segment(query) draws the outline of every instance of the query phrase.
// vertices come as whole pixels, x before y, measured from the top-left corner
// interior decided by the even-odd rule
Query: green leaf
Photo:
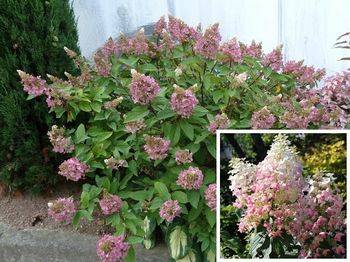
[[[144,64],[140,66],[142,72],[153,72],[158,70],[156,66],[155,65],[151,63],[146,63],[148,64]]]
[[[264,244],[267,238],[268,241],[269,239],[265,231],[258,231],[259,229],[260,228],[254,230],[256,231],[252,233],[250,237],[250,249],[249,251],[252,257],[253,258],[254,258],[258,255],[259,251],[259,250]]]
[[[85,132],[85,128],[83,124],[80,124],[76,130],[75,133],[75,141],[76,143],[80,143],[86,140],[88,137]]]
[[[190,190],[192,191],[188,191],[187,197],[188,195],[188,200],[193,207],[196,208],[198,207],[198,203],[200,198],[200,194],[199,191],[198,191]]]
[[[194,138],[194,127],[185,120],[181,120],[180,122],[180,126],[186,136],[192,141]]]
[[[162,205],[164,201],[160,198],[159,197],[155,197],[157,198],[154,198],[150,207],[151,210],[155,210],[160,208]]]
[[[135,106],[131,111],[127,113],[124,119],[124,123],[132,122],[138,120],[145,118],[149,113],[149,110],[144,106]]]
[[[216,215],[215,211],[213,211],[208,208],[206,208],[205,213],[205,215],[210,226],[213,227],[216,223]]]
[[[177,200],[178,200],[179,203],[184,203],[184,204],[188,202],[188,199],[186,193],[185,193],[181,191],[176,191],[172,193],[172,199]]]
[[[100,132],[96,139],[96,141],[101,142],[107,139],[112,136],[113,132],[111,131],[103,131],[105,132]]]
[[[156,191],[157,191],[161,199],[162,198],[164,200],[168,200],[172,197],[171,196],[165,184],[161,182],[155,182],[154,186]]]
[[[175,117],[175,114],[173,110],[169,109],[166,109],[159,111],[157,115],[157,119],[160,120],[162,120],[173,117],[174,115]]]
[[[143,228],[146,239],[147,238],[151,236],[156,226],[156,221],[154,219],[150,218],[147,215],[143,221]]]
[[[143,237],[135,236],[130,236],[127,238],[127,242],[131,244],[133,244],[142,243],[143,241]]]
[[[198,255],[195,255],[197,254],[192,251],[194,250],[190,250],[186,256],[178,260],[175,261],[178,262],[193,262],[200,261]]]
[[[127,256],[125,258],[124,262],[135,262],[136,260],[135,250],[134,250],[133,246],[130,246],[128,252]]]
[[[138,201],[142,201],[147,199],[151,197],[153,194],[153,192],[151,191],[140,190],[142,191],[138,191],[130,192],[129,197],[133,199]]]
[[[79,103],[79,107],[82,111],[86,112],[90,112],[91,110],[90,102],[83,101]]]
[[[187,234],[186,234],[181,226],[175,226],[172,230],[168,236],[168,245],[170,252],[171,257],[174,259],[180,259],[187,255],[188,251],[188,239]]]
[[[92,109],[94,109],[92,110],[98,113],[102,111],[101,110],[102,104],[98,102],[94,102],[90,104]]]

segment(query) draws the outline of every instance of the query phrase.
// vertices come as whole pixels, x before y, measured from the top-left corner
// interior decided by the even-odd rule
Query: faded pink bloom
[[[162,33],[161,33],[158,46],[155,48],[159,51],[164,51],[168,52],[172,50],[174,48],[175,44],[171,37],[171,35],[165,30],[164,29]]]
[[[346,253],[345,250],[345,248],[341,245],[338,246],[334,248],[334,252],[338,255],[342,255]]]
[[[109,76],[110,70],[112,65],[110,61],[109,62],[109,57],[104,54],[102,50],[98,50],[95,54],[94,56],[95,68],[98,74],[105,77]]]
[[[180,150],[176,151],[175,156],[176,163],[179,165],[187,163],[191,163],[193,161],[192,154],[188,149],[184,149],[186,150]]]
[[[119,213],[120,209],[122,205],[122,201],[119,196],[110,194],[105,192],[103,198],[99,200],[99,204],[103,214],[105,215],[109,215],[113,213]]]
[[[143,119],[139,119],[141,120],[138,120],[126,123],[125,125],[126,131],[133,134],[136,133],[141,130],[147,127]]]
[[[28,94],[33,96],[36,97],[46,93],[48,88],[45,80],[41,79],[39,76],[37,77],[30,75],[20,70],[17,70],[18,73],[21,79],[21,83],[23,84],[23,90],[28,93]]]
[[[53,146],[53,151],[59,153],[69,153],[73,151],[74,149],[74,145],[73,145],[70,137],[66,137],[65,134],[65,129],[63,128],[58,128],[58,126],[54,125],[53,125],[51,129],[48,133],[49,139],[50,141]]]
[[[278,47],[268,54],[264,55],[262,60],[262,64],[269,67],[275,71],[279,71],[281,68],[283,64],[282,49],[282,45],[278,46]]]
[[[124,236],[114,236],[106,234],[101,238],[98,241],[96,247],[97,254],[103,262],[120,262],[124,261],[124,260],[127,255],[129,247],[128,243],[124,241]]]
[[[236,39],[235,37],[227,42],[223,43],[220,48],[220,50],[224,55],[225,56],[223,60],[225,62],[235,62],[240,63],[243,61],[243,57],[240,45]]]
[[[157,22],[154,27],[154,34],[159,35],[160,35],[164,32],[162,31],[167,29],[167,24],[165,20],[165,18],[163,15]]]
[[[85,177],[85,173],[88,172],[89,168],[85,163],[81,162],[75,157],[69,159],[64,161],[59,167],[59,172],[57,173],[61,175],[72,181],[77,181]]]
[[[258,111],[255,111],[252,116],[251,123],[252,128],[255,129],[268,129],[272,128],[276,120],[275,116],[269,111],[267,107],[264,107]]]
[[[256,43],[253,39],[250,46],[244,45],[246,44],[241,44],[241,48],[243,56],[248,56],[256,58],[261,58],[262,54],[262,44],[260,43]]]
[[[201,55],[209,59],[215,59],[219,46],[221,39],[221,37],[219,31],[219,24],[217,23],[211,26],[212,27],[207,28],[203,36],[198,37],[194,46],[194,50],[196,53]]]
[[[199,168],[190,166],[187,170],[185,170],[181,171],[179,175],[176,183],[180,186],[185,189],[192,190],[198,190],[202,184],[203,182],[203,174],[202,172]]]
[[[211,210],[214,211],[216,210],[216,184],[214,183],[215,184],[211,184],[206,188],[204,196],[206,201],[206,203]]]
[[[70,95],[65,93],[65,91],[61,89],[55,87],[51,87],[47,89],[46,96],[47,94],[46,102],[48,107],[51,108],[55,108],[64,106],[67,100],[68,101],[70,99]]]
[[[110,37],[107,41],[103,46],[101,50],[104,55],[109,58],[112,55],[118,55],[119,52],[118,47],[115,41]]]
[[[314,67],[310,66],[303,65],[303,61],[297,61],[299,62],[293,61],[290,61],[286,62],[283,69],[283,73],[291,74],[296,77],[298,81],[302,84],[312,84],[317,81],[321,79],[325,75],[325,71],[326,70],[322,69],[315,70]]]
[[[141,30],[139,30],[133,38],[129,39],[129,52],[130,52],[136,55],[140,55],[144,54],[146,55],[150,54],[149,43],[149,42],[146,36],[145,35],[143,27]]]
[[[335,241],[340,242],[342,241],[342,237],[346,235],[345,234],[338,232],[337,232],[334,238]]]
[[[144,148],[148,155],[150,159],[155,160],[159,160],[163,159],[167,156],[170,144],[170,141],[162,138],[158,136],[146,136],[145,139],[145,143]]]
[[[169,16],[168,29],[170,33],[175,39],[181,43],[188,42],[192,40],[194,40],[198,38],[199,34],[194,28],[190,27],[181,20],[170,15]]]
[[[58,198],[57,200],[48,203],[48,215],[54,219],[58,222],[63,222],[70,223],[72,220],[76,212],[77,211],[76,206],[72,197],[68,198]]]
[[[179,115],[184,118],[189,118],[192,114],[195,107],[198,103],[198,101],[195,96],[194,93],[191,88],[185,90],[175,85],[175,89],[173,94],[171,96],[171,101],[170,101],[172,109]]]
[[[114,109],[123,101],[123,97],[118,97],[110,101],[105,102],[103,105],[104,108],[107,109]]]
[[[134,103],[137,103],[143,105],[149,104],[157,95],[160,91],[160,88],[158,84],[155,80],[155,79],[149,76],[146,76],[143,74],[138,73],[135,69],[131,70],[132,78],[132,79],[131,83],[129,87],[132,99]]]
[[[208,129],[211,133],[215,134],[216,130],[219,129],[224,129],[229,127],[230,123],[230,121],[225,113],[221,113],[223,114],[217,114],[212,122],[210,122]]]
[[[111,157],[109,158],[104,160],[105,163],[108,168],[115,170],[117,170],[122,167],[126,167],[127,165],[127,164],[126,160],[120,159],[119,160],[114,158],[115,157]]]
[[[181,208],[177,200],[166,200],[168,201],[164,202],[161,208],[159,213],[160,215],[160,217],[164,218],[167,222],[171,222],[173,221],[175,217],[180,216],[181,212]]]

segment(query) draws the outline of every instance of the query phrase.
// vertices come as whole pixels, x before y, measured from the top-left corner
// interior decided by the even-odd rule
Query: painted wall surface
[[[348,62],[337,60],[346,55],[346,51],[333,48],[333,44],[339,35],[350,30],[350,0],[344,0],[72,0],[73,7],[78,21],[79,43],[84,56],[90,57],[95,50],[104,43],[109,36],[116,37],[122,32],[128,32],[136,30],[140,26],[156,22],[160,16],[170,13],[182,19],[189,24],[194,25],[201,23],[205,27],[219,21],[223,40],[226,40],[234,36],[243,42],[249,42],[253,39],[263,42],[265,51],[269,51],[282,42],[284,46],[285,59],[299,60],[304,59],[307,64],[311,64],[317,67],[325,67],[330,74],[350,67]]]

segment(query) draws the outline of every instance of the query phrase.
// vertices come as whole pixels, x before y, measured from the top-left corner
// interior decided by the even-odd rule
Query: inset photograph
[[[292,133],[288,132],[278,133],[220,133],[220,189],[219,254],[221,259],[254,258],[346,258],[346,187],[347,135],[343,133]]]

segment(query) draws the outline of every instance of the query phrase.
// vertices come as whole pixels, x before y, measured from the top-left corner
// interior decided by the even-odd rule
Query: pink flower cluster
[[[167,24],[165,20],[165,18],[163,15],[156,23],[154,27],[154,31],[153,33],[157,35],[161,35],[163,32],[163,30],[167,30]]]
[[[285,135],[277,135],[265,159],[257,165],[250,164],[241,159],[234,159],[230,162],[231,172],[230,170],[231,189],[236,199],[234,205],[245,210],[239,224],[239,231],[248,232],[262,224],[271,238],[279,237],[284,233],[293,236],[302,247],[301,257],[314,257],[329,256],[334,252],[338,255],[342,255],[341,238],[345,225],[344,215],[342,211],[343,205],[342,198],[331,189],[331,178],[321,173],[312,177],[318,181],[307,181],[303,178],[301,162],[294,148],[293,148]],[[321,243],[327,239],[334,239],[333,243],[332,250],[321,249]]]
[[[339,79],[347,79],[350,74],[349,72],[344,72],[328,78],[324,81],[324,86],[320,88],[298,88],[295,94],[296,104],[288,100],[284,99],[280,102],[286,110],[284,114],[280,118],[280,122],[284,123],[289,128],[305,129],[310,125],[321,126],[325,128],[344,128],[350,121],[348,114],[349,110],[347,106],[348,100],[347,96],[349,84],[346,80],[342,81]],[[339,85],[336,87],[333,85],[335,84]]]
[[[177,200],[166,200],[168,201],[164,202],[161,208],[159,213],[160,215],[160,217],[164,218],[167,222],[171,222],[173,221],[175,217],[180,216],[181,212],[181,208]]]
[[[344,214],[342,211],[344,204],[341,196],[336,194],[331,187],[331,183],[335,178],[326,174],[318,173],[309,180],[309,185],[308,194],[300,197],[300,199],[295,208],[296,212],[294,221],[289,225],[289,231],[303,247],[303,252],[299,253],[301,257],[325,257],[334,255],[341,256],[345,254],[342,237],[346,235],[342,233],[345,227],[345,219]],[[326,241],[327,243],[326,247],[322,243]]]
[[[48,215],[54,219],[58,222],[63,222],[70,223],[72,220],[77,210],[76,205],[72,197],[68,198],[58,198],[57,200],[48,203]]]
[[[193,90],[190,88],[186,90],[183,89],[175,85],[175,89],[173,94],[171,96],[171,101],[170,101],[172,109],[179,115],[184,118],[189,118],[192,114],[195,107],[198,103],[198,101],[194,94]]]
[[[170,141],[157,136],[146,136],[145,138],[145,142],[144,149],[148,155],[150,159],[155,160],[159,160],[163,159],[167,156],[170,144]]]
[[[157,95],[160,91],[160,88],[158,84],[155,80],[155,79],[149,76],[146,76],[143,74],[138,73],[136,70],[132,69],[131,72],[132,76],[132,80],[130,85],[129,87],[132,99],[134,103],[138,103],[142,105],[146,105],[150,103]]]
[[[216,184],[211,184],[206,188],[204,196],[206,201],[207,206],[213,211],[217,210],[216,209]]]
[[[154,52],[151,47],[152,47],[149,41],[146,36],[143,28],[141,28],[132,38],[128,38],[124,35],[121,35],[118,41],[118,47],[122,52],[126,54],[145,55],[149,55],[152,57],[154,56]]]
[[[312,84],[321,79],[325,74],[325,70],[323,69],[319,69],[315,70],[315,68],[311,66],[309,66],[303,65],[303,61],[295,62],[297,61],[289,61],[287,62],[286,62],[283,68],[283,73],[286,73],[291,74],[296,77],[297,77],[298,81],[302,83],[303,84]]]
[[[251,121],[251,125],[253,129],[271,129],[276,121],[276,117],[269,111],[267,107],[264,107],[258,111],[255,111],[252,116]]]
[[[119,212],[122,205],[122,201],[119,196],[110,194],[108,193],[104,193],[103,198],[99,200],[99,204],[103,214],[105,215],[109,215],[113,213],[117,213]]]
[[[169,16],[168,29],[170,33],[175,39],[181,43],[188,42],[197,39],[199,36],[199,32],[195,29],[191,27],[190,27],[181,20],[170,15]]]
[[[241,48],[243,56],[248,56],[256,58],[261,58],[263,52],[262,51],[262,45],[261,43],[257,43],[253,40],[249,46],[242,43],[241,44]]]
[[[218,114],[216,115],[214,120],[210,122],[208,129],[211,133],[215,134],[216,130],[219,129],[223,129],[228,128],[230,124],[230,120],[228,118],[226,114],[222,113],[223,114]]]
[[[269,67],[275,71],[279,71],[282,68],[283,64],[282,50],[282,46],[279,46],[271,52],[263,56],[262,63],[264,66],[268,66]]]
[[[198,37],[194,46],[194,50],[196,53],[201,55],[206,58],[211,59],[215,59],[217,51],[218,51],[221,39],[221,36],[219,32],[219,24],[217,23],[211,26],[212,27],[207,28],[203,36]]]
[[[64,161],[59,167],[59,172],[57,173],[61,175],[72,181],[77,181],[85,177],[85,173],[88,172],[89,168],[85,163],[81,162],[75,157],[69,159]]]
[[[243,56],[240,44],[239,43],[235,37],[227,42],[223,43],[220,48],[220,50],[224,56],[223,61],[224,62],[234,62],[241,63],[243,60]]]
[[[109,75],[110,71],[112,65],[110,61],[110,57],[113,55],[117,56],[119,52],[119,49],[116,42],[111,38],[109,38],[102,48],[101,48],[95,53],[94,58],[96,71],[101,75],[106,77]]]
[[[125,126],[127,132],[134,134],[143,129],[146,128],[146,125],[143,119],[139,119],[141,120],[138,120],[126,123]]]
[[[105,102],[103,105],[104,108],[107,109],[114,109],[123,101],[123,97],[118,97],[110,101]]]
[[[190,166],[187,170],[185,170],[181,171],[179,175],[176,183],[180,186],[185,189],[192,190],[198,190],[201,186],[203,182],[203,174],[201,170],[199,168]]]
[[[66,129],[62,128],[57,127],[59,126],[53,125],[51,129],[48,133],[48,136],[50,141],[53,146],[53,151],[59,153],[69,153],[73,151],[74,149],[74,145],[73,145],[70,137],[66,137],[65,134],[65,130]]]
[[[96,246],[97,253],[100,258],[103,262],[120,262],[124,261],[124,260],[127,255],[129,248],[129,244],[124,240],[124,236],[114,236],[106,234],[101,238],[100,238]]]
[[[183,150],[180,150],[176,151],[175,156],[175,160],[178,165],[179,165],[187,163],[191,163],[193,160],[193,154],[187,149]]]
[[[48,87],[45,80],[41,79],[39,76],[37,77],[30,75],[20,70],[17,70],[18,73],[21,79],[21,83],[23,84],[23,90],[29,94],[35,97],[39,96],[43,94],[46,94],[47,92]]]

